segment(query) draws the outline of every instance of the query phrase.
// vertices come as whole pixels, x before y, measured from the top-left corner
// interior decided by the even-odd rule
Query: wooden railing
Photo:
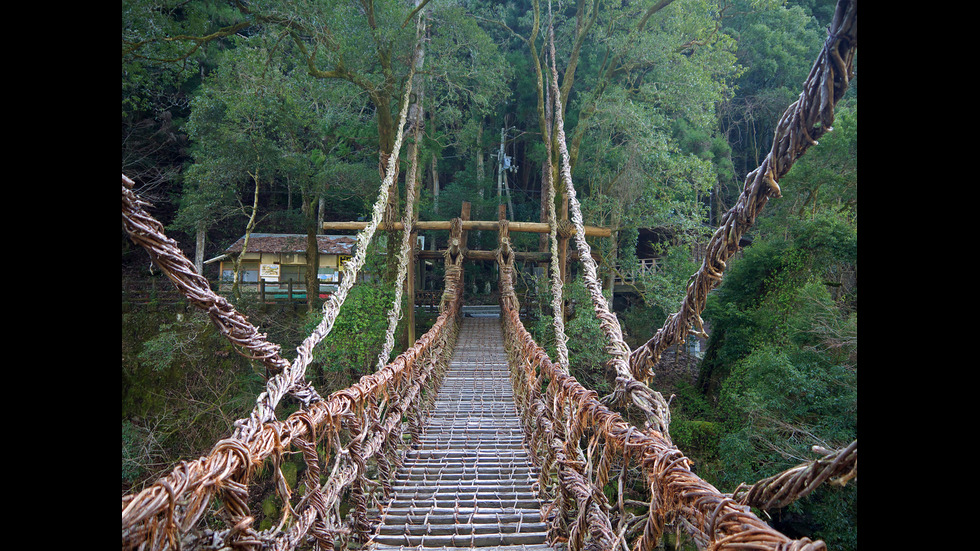
[[[635,283],[644,276],[653,274],[656,270],[656,259],[652,258],[646,259],[638,259],[639,263],[636,268],[628,270],[624,270],[622,266],[617,263],[615,275],[615,284],[619,285],[624,284],[630,285]]]
[[[164,303],[169,304],[181,302],[186,300],[183,294],[165,277],[150,277],[152,278],[130,279],[123,278],[122,283],[122,302],[132,304]]]
[[[173,304],[186,300],[167,278],[122,279],[122,302],[132,304],[148,304],[152,303]],[[243,282],[238,285],[242,294],[255,295],[260,302],[267,303],[292,302],[306,303],[306,287],[304,282],[289,282],[273,283],[261,281],[259,282]],[[432,312],[438,312],[442,291],[421,291],[416,291],[415,305]],[[231,295],[231,282],[211,281],[210,286],[217,293],[227,297]],[[337,284],[320,284],[320,299],[327,299]]]

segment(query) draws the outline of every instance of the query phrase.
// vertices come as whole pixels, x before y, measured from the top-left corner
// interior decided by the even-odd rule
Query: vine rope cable
[[[560,263],[555,260],[559,258],[557,231],[558,222],[555,203],[556,195],[554,176],[553,156],[552,152],[554,125],[554,107],[557,103],[560,109],[560,101],[546,101],[547,178],[550,225],[549,231],[551,256],[552,260],[549,264],[551,272],[551,285],[553,320],[558,364],[567,372],[569,368],[569,362],[567,344],[567,337],[564,326],[563,285]],[[546,86],[545,94],[550,96],[552,92],[550,86]],[[549,13],[551,7],[549,2]]]
[[[394,334],[401,316],[401,305],[408,264],[414,245],[411,241],[414,218],[414,197],[418,167],[417,162],[417,147],[419,130],[422,123],[422,118],[420,113],[414,123],[413,131],[416,144],[411,161],[410,173],[406,178],[406,206],[403,218],[403,226],[398,269],[395,286],[395,296],[388,314],[388,325],[382,350],[379,354],[377,365],[379,370],[386,365],[394,345]],[[409,76],[409,82],[407,86],[410,92],[415,67],[421,62],[420,49],[417,49],[412,62],[413,71]],[[417,26],[417,44],[421,44],[421,37],[424,32],[424,23],[420,14]],[[418,109],[421,114],[422,97],[417,100]],[[413,303],[414,308],[414,297],[408,297]]]
[[[629,369],[629,359],[631,352],[622,335],[622,330],[615,314],[610,310],[598,280],[596,263],[591,254],[591,248],[586,240],[584,224],[581,208],[574,188],[564,130],[558,78],[553,26],[549,25],[549,39],[551,86],[554,104],[554,126],[560,154],[560,172],[569,201],[571,217],[575,227],[575,240],[585,272],[583,278],[589,292],[594,311],[607,338],[606,352],[612,356],[610,362],[617,375],[616,397],[629,396],[633,403],[643,411],[651,428],[658,431],[669,441],[668,429],[670,416],[668,404],[660,393],[635,380]]]
[[[268,382],[266,391],[258,397],[256,407],[249,418],[237,422],[236,438],[248,440],[262,424],[274,418],[275,407],[291,386],[304,379],[307,366],[311,361],[314,348],[329,334],[333,327],[337,316],[365,261],[367,249],[382,218],[388,201],[389,191],[396,172],[396,168],[404,134],[404,127],[411,95],[415,66],[414,61],[410,67],[400,115],[396,140],[389,157],[387,171],[379,191],[379,195],[373,207],[370,223],[357,235],[357,252],[344,266],[344,277],[336,293],[330,296],[323,307],[323,318],[314,330],[297,349],[297,357],[290,367],[274,377]],[[412,59],[418,54],[418,43]]]

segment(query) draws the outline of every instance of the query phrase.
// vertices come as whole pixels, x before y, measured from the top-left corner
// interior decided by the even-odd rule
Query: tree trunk
[[[325,217],[325,197],[321,195],[318,202],[317,221],[317,228],[322,228]]]
[[[318,227],[317,215],[314,205],[320,202],[318,197],[304,197],[302,210],[305,218],[306,234],[306,267],[305,282],[307,301],[307,313],[313,313],[318,306],[319,292],[318,272],[319,264]]]
[[[437,166],[437,160],[434,154],[431,163],[431,167],[433,183],[433,210],[437,215],[439,211],[439,201],[440,187],[439,174]]]
[[[482,185],[485,175],[484,159],[482,143],[483,130],[484,126],[482,118],[477,129],[478,130],[476,144],[476,160],[477,178],[480,185]]]
[[[194,263],[197,273],[203,275],[203,264],[205,251],[206,231],[206,223],[201,219],[197,224],[196,233],[196,238],[195,259]]]
[[[235,301],[239,299],[241,294],[239,282],[240,276],[241,261],[246,252],[251,233],[254,228],[256,219],[259,199],[259,170],[257,167],[255,173],[252,175],[255,182],[255,187],[253,203],[251,214],[248,222],[246,226],[242,250],[235,258],[233,263],[234,267],[233,273],[232,296]]]

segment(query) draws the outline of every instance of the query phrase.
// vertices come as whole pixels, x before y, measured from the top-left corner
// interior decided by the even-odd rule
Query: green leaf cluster
[[[724,283],[709,299],[704,315],[710,326],[711,336],[701,369],[700,390],[718,405],[711,418],[719,424],[716,451],[708,451],[710,476],[719,487],[733,489],[740,483],[751,483],[817,457],[811,449],[815,444],[829,449],[844,447],[857,437],[857,372],[856,295],[832,294],[837,288],[828,284],[829,273],[856,265],[856,235],[854,227],[839,217],[819,215],[809,219],[795,219],[786,223],[787,238],[771,236],[752,244],[726,273]],[[805,518],[814,536],[838,543],[853,537],[856,526],[856,510],[845,505],[853,496],[830,489],[818,498],[801,500],[787,510],[798,518]],[[824,514],[831,511],[847,517],[847,522],[832,521]],[[835,502],[840,510],[816,505],[825,501]]]
[[[374,282],[361,282],[352,288],[329,334],[314,351],[314,363],[310,370],[311,376],[316,376],[319,381],[341,388],[353,383],[360,377],[376,371],[378,356],[382,349],[388,325],[387,318],[395,293],[390,287]],[[309,315],[305,326],[310,334],[321,321],[323,314],[318,311]]]

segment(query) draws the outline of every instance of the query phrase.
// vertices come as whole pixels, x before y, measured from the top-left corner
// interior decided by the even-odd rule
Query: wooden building
[[[305,294],[306,248],[307,235],[298,234],[282,234],[252,233],[249,238],[248,245],[241,262],[239,277],[243,289],[260,288],[260,283],[267,293],[284,292],[289,288]],[[343,265],[353,254],[356,241],[355,236],[339,235],[318,235],[319,259],[318,277],[320,281],[320,295],[323,299],[330,293],[335,292],[343,276]],[[219,268],[221,287],[231,287],[234,271],[233,257],[242,253],[244,235],[225,250]]]

